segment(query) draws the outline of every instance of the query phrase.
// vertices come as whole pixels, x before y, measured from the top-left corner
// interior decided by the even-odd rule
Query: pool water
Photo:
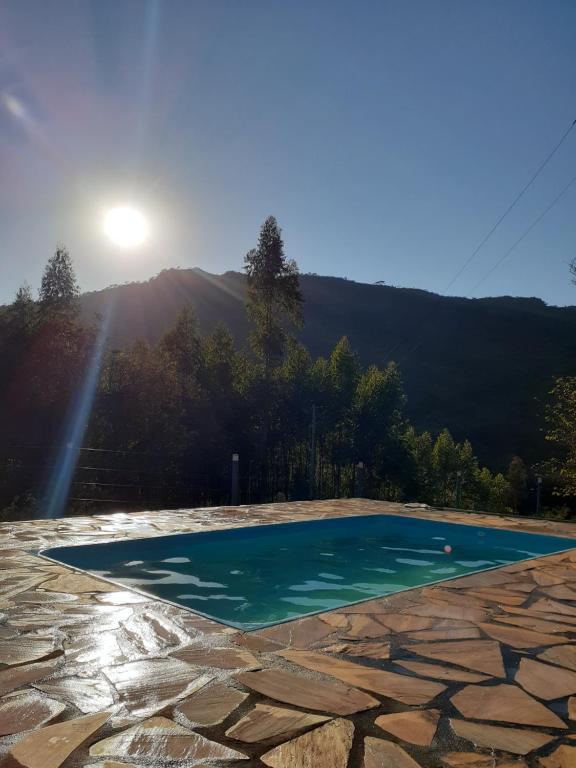
[[[183,534],[89,545],[50,548],[40,553],[53,559],[179,605],[229,625],[247,630],[260,628],[309,614],[337,608],[357,602],[535,557],[574,548],[576,540],[392,515],[371,515]]]

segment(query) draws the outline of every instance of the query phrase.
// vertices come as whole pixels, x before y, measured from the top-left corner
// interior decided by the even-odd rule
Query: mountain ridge
[[[447,425],[457,439],[470,438],[480,458],[501,470],[515,453],[532,463],[545,457],[550,449],[543,437],[545,400],[556,376],[576,374],[576,306],[556,307],[537,298],[501,297],[475,299],[444,296],[419,289],[360,283],[344,278],[304,274],[300,278],[304,302],[305,327],[297,335],[314,355],[326,355],[342,335],[347,335],[363,363],[385,365],[390,359],[399,363],[408,398],[407,413],[418,429],[436,432]],[[104,312],[109,301],[115,306],[110,326],[111,345],[121,348],[140,338],[154,344],[176,319],[183,306],[193,305],[202,331],[209,332],[219,320],[227,324],[238,343],[245,346],[249,329],[244,307],[245,275],[232,271],[217,275],[198,268],[165,270],[145,283],[131,283],[81,295],[82,314],[88,320]]]

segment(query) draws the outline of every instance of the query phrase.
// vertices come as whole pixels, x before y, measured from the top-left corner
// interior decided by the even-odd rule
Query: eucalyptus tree
[[[262,366],[262,377],[259,395],[260,410],[258,450],[262,481],[268,470],[268,441],[274,403],[274,370],[281,362],[285,354],[289,330],[302,325],[302,296],[300,290],[298,268],[295,261],[286,258],[280,229],[274,216],[268,216],[261,227],[257,247],[249,251],[245,258],[245,269],[247,276],[246,308],[248,317],[253,325],[250,340],[252,348]]]
[[[286,258],[280,229],[274,216],[268,216],[261,228],[257,247],[249,251],[245,258],[245,269],[247,276],[247,314],[254,326],[251,336],[252,347],[263,362],[266,379],[270,376],[272,367],[282,359],[285,349],[288,326],[300,326],[302,322],[302,297],[299,284],[299,274],[296,262]]]

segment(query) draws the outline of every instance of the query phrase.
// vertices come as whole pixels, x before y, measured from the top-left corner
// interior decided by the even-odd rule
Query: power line
[[[553,200],[537,217],[524,232],[479,281],[475,285],[470,292],[470,295],[474,294],[478,287],[494,272],[536,226],[559,201],[576,181],[575,175]]]
[[[568,137],[571,132],[576,125],[575,119],[563,133],[559,140],[537,168],[531,177],[491,228],[445,288],[445,293],[452,286],[487,242],[532,185]],[[491,274],[495,271],[505,259],[554,206],[567,191],[576,180],[575,176],[563,189],[547,208],[537,217],[523,234],[504,255],[476,285],[471,293]],[[436,306],[444,296],[439,294],[433,306],[422,319],[422,324],[426,324],[436,311]],[[416,343],[399,361],[400,365],[422,345],[422,336]],[[397,343],[393,348],[393,352],[398,346]]]
[[[564,133],[557,143],[537,168],[533,175],[516,196],[508,207],[494,224],[448,284],[445,289],[446,292],[453,285],[505,219],[532,185],[565,141],[576,124],[576,120],[574,120]]]
[[[576,181],[575,175],[562,189],[548,205],[532,222],[523,233],[502,256],[475,285],[468,293],[467,297],[471,298],[479,286],[493,273],[540,222],[555,206],[568,191]],[[398,361],[400,365],[422,345],[422,336],[417,343]],[[426,320],[433,314],[434,310],[431,310],[424,320]],[[444,297],[438,296],[437,302]]]

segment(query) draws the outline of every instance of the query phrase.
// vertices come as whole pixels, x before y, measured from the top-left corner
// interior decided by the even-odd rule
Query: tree
[[[125,462],[124,466],[98,466],[94,484],[117,499],[115,485],[142,505],[150,495],[165,507],[226,503],[230,482],[230,453],[240,452],[243,501],[264,502],[280,491],[288,498],[308,498],[311,488],[320,498],[354,494],[358,461],[364,461],[368,495],[380,499],[407,499],[447,505],[457,499],[463,507],[508,513],[513,489],[519,504],[525,483],[525,469],[520,459],[513,460],[507,478],[480,466],[469,441],[456,443],[448,431],[418,434],[404,416],[405,395],[397,365],[363,365],[346,336],[340,339],[327,357],[313,359],[307,349],[290,335],[290,327],[301,322],[302,307],[296,264],[285,259],[278,223],[271,216],[262,227],[258,247],[247,255],[248,289],[247,308],[254,326],[253,353],[238,350],[229,331],[219,324],[208,336],[201,333],[193,310],[187,306],[158,344],[137,343],[125,350],[111,350],[102,370],[87,445],[104,449],[110,463]],[[78,400],[78,389],[94,359],[96,329],[85,326],[77,310],[77,287],[69,254],[60,247],[46,267],[39,302],[34,302],[29,288],[23,285],[11,306],[0,308],[0,420],[3,441],[17,445],[46,445],[41,454],[49,457],[62,441],[62,429]],[[576,379],[558,380],[549,414],[549,439],[559,444],[564,452],[563,479],[576,494]],[[43,488],[45,469],[42,465],[29,474],[20,473],[14,461],[9,472],[0,473],[0,505],[12,516],[30,508],[29,494]],[[83,474],[76,483],[94,485]],[[70,512],[83,510],[72,502]],[[94,467],[79,466],[83,473]]]
[[[179,420],[173,426],[174,434],[179,433],[179,440],[183,448],[182,461],[191,465],[198,452],[198,445],[202,444],[202,433],[208,422],[206,415],[209,409],[209,397],[203,386],[205,370],[202,341],[199,334],[195,312],[191,307],[185,307],[180,313],[174,326],[161,339],[158,349],[159,355],[167,367],[173,367],[175,372],[174,386],[177,393],[178,410],[174,411]]]
[[[71,309],[75,307],[79,291],[71,258],[65,246],[58,246],[55,253],[48,261],[43,274],[39,295],[41,303],[44,307],[53,308]]]
[[[302,319],[302,298],[300,290],[298,269],[295,261],[286,259],[280,229],[275,218],[269,215],[262,226],[257,248],[250,250],[245,258],[245,270],[247,274],[247,313],[255,328],[251,336],[252,346],[257,355],[263,360],[266,378],[270,373],[272,365],[281,359],[285,348],[287,324],[301,325]]]
[[[74,284],[72,267],[67,257],[63,261],[57,253],[47,264],[43,282],[42,301],[39,305],[33,301],[29,286],[25,284],[18,290],[14,302],[2,313],[6,320],[0,327],[0,407],[1,440],[8,447],[18,445],[41,446],[41,456],[50,456],[58,452],[63,440],[67,439],[67,428],[78,415],[79,393],[95,349],[95,330],[80,324],[75,308],[64,296],[72,294],[65,287],[70,276]],[[25,499],[32,493],[38,498],[47,493],[46,484],[51,474],[35,458],[32,463],[28,457],[22,464],[22,469],[6,473],[6,478],[0,481],[0,497],[10,494]]]
[[[245,258],[245,270],[247,274],[247,293],[246,304],[248,317],[254,325],[250,338],[253,351],[263,363],[263,377],[258,398],[260,406],[259,454],[261,474],[265,475],[268,458],[266,454],[274,400],[272,375],[274,367],[280,363],[285,353],[287,337],[287,326],[302,324],[302,300],[299,284],[298,268],[294,261],[286,259],[280,229],[275,218],[270,215],[262,225],[257,248],[250,250]]]
[[[182,308],[174,326],[161,338],[160,349],[174,362],[185,379],[198,381],[203,363],[202,350],[202,345],[198,330],[197,318],[191,306]]]
[[[510,487],[505,477],[500,473],[493,476],[486,467],[477,470],[476,477],[476,508],[493,513],[505,514],[510,512],[507,502],[510,496]]]
[[[438,436],[433,448],[433,460],[437,482],[438,496],[440,502],[443,506],[449,503],[450,489],[455,486],[455,479],[459,464],[459,460],[458,449],[449,431],[445,428]]]
[[[431,434],[426,431],[419,435],[413,426],[409,426],[405,432],[404,439],[412,459],[412,472],[407,485],[411,492],[410,496],[412,500],[421,502],[434,503],[435,477],[433,451],[434,442]]]
[[[354,436],[356,459],[364,462],[376,485],[384,488],[388,496],[398,496],[404,480],[406,464],[409,456],[404,438],[405,424],[402,411],[405,401],[405,397],[398,369],[394,363],[389,363],[384,371],[373,365],[366,370],[359,379],[353,402]]]
[[[509,465],[506,475],[510,490],[510,496],[514,513],[518,515],[520,506],[527,495],[527,471],[523,460],[519,456],[514,456]]]
[[[5,311],[6,323],[0,329],[4,332],[0,334],[0,344],[3,340],[8,343],[2,345],[2,360],[4,367],[9,367],[9,356],[11,352],[17,355],[21,354],[22,348],[26,343],[27,339],[33,331],[37,317],[36,307],[30,287],[25,281],[18,289],[13,302]]]
[[[12,307],[16,313],[28,313],[34,305],[34,301],[32,296],[32,292],[30,286],[26,281],[18,288]]]
[[[218,323],[211,334],[203,340],[203,359],[202,384],[209,406],[204,410],[205,426],[207,430],[205,451],[212,444],[212,452],[216,462],[221,462],[223,457],[233,452],[243,452],[247,443],[249,430],[245,420],[246,398],[241,395],[242,377],[244,371],[242,355],[236,351],[232,335],[225,325]],[[239,434],[244,438],[239,442]]]
[[[552,399],[547,408],[546,414],[549,430],[545,439],[554,443],[561,449],[562,457],[559,462],[560,466],[559,473],[563,487],[557,487],[555,491],[558,495],[576,495],[576,377],[563,377],[556,380],[555,385],[550,394]]]

